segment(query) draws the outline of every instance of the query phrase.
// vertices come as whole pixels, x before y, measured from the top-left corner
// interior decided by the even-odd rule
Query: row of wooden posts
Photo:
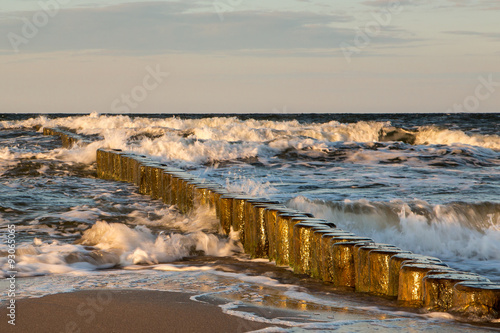
[[[197,177],[187,172],[153,160],[146,156],[110,149],[98,149],[96,156],[98,178],[129,182],[138,186],[140,193],[162,200],[166,205],[175,205],[181,213],[189,214],[199,207],[204,207],[212,210],[220,222],[220,232],[226,235],[233,231],[238,233],[245,252],[254,258],[267,258],[278,265],[291,267],[296,274],[304,274],[334,286],[396,299],[399,305],[413,307],[423,307],[431,311],[446,311],[484,319],[500,318],[500,284],[491,283],[488,279],[473,273],[456,271],[437,258],[412,253],[389,244],[380,244],[369,238],[357,236],[347,231],[337,228],[333,222],[315,218],[311,214],[291,209],[276,201],[230,193],[219,185]]]

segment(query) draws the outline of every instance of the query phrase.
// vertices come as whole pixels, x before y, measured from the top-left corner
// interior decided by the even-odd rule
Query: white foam
[[[156,264],[162,262],[168,262],[180,259],[189,255],[192,250],[203,251],[208,255],[221,256],[231,255],[235,251],[240,250],[231,239],[220,239],[216,236],[212,234],[206,234],[200,231],[191,233],[185,235],[173,233],[155,235],[146,226],[138,226],[132,229],[125,225],[116,223],[97,222],[92,228],[86,231],[82,237],[82,244],[86,245],[90,245],[103,250],[119,250],[120,264],[136,264],[140,263],[149,264]]]
[[[283,328],[277,327],[267,327],[267,328],[256,330],[250,331],[247,333],[278,333],[289,332],[289,330]]]
[[[443,129],[433,126],[430,126],[419,129],[416,138],[416,144],[431,144],[454,145],[462,144],[498,150],[500,149],[500,136],[496,135],[484,135],[478,134],[468,135],[462,131]]]
[[[268,196],[278,192],[278,191],[275,187],[274,188],[268,180],[264,182],[257,179],[248,178],[244,176],[237,174],[229,174],[226,180],[226,188],[229,192],[236,193],[240,193],[251,196],[256,197],[268,197]]]
[[[372,142],[378,140],[378,131],[389,123],[379,122],[360,122],[353,124],[342,124],[336,121],[320,124],[301,124],[295,121],[274,122],[276,121],[241,120],[234,118],[216,117],[197,119],[181,119],[174,117],[163,119],[139,118],[131,118],[127,116],[107,116],[94,113],[87,116],[76,116],[63,118],[49,119],[43,116],[22,121],[2,123],[5,128],[41,126],[46,127],[65,127],[75,130],[81,134],[97,134],[103,137],[102,141],[93,143],[86,148],[76,148],[74,152],[63,152],[63,157],[79,162],[92,163],[95,159],[95,149],[102,147],[109,147],[137,152],[190,163],[201,163],[209,161],[232,160],[259,156],[263,157],[275,155],[279,151],[290,148],[323,151],[327,148],[327,142],[346,141]],[[131,146],[126,140],[135,134],[151,134],[158,137],[153,138],[145,137]]]
[[[387,122],[362,121],[345,124],[334,121],[323,123],[302,124],[296,121],[241,120],[234,117],[215,117],[196,119],[181,119],[174,117],[161,119],[149,118],[133,118],[121,115],[100,115],[95,112],[89,115],[50,119],[43,116],[20,121],[4,121],[0,123],[3,128],[31,127],[35,125],[46,127],[67,127],[85,135],[96,134],[101,136],[105,139],[86,148],[77,148],[75,153],[63,154],[74,161],[89,163],[95,161],[95,150],[100,147],[110,147],[118,149],[130,150],[155,156],[192,163],[203,163],[209,161],[233,160],[242,158],[271,156],[286,149],[307,149],[319,152],[329,151],[331,142],[374,142],[379,139],[380,131],[384,128],[391,128],[391,124]],[[433,126],[418,128],[416,135],[416,144],[469,145],[491,149],[500,149],[500,136],[494,135],[467,134],[461,131],[443,129]],[[132,145],[126,140],[135,134],[152,134],[154,138],[145,137]]]
[[[1,149],[0,150],[0,176],[4,174],[5,170],[6,170],[10,167],[16,164],[17,163],[13,160],[16,158],[16,155],[12,153],[9,147],[5,147]]]
[[[0,159],[3,160],[10,160],[14,159],[15,155],[11,153],[10,149],[7,147],[2,148],[4,149],[0,149]]]
[[[131,118],[127,116],[110,116],[93,113],[86,116],[78,116],[50,119],[43,116],[22,121],[2,122],[3,128],[29,127],[40,125],[44,127],[66,127],[85,135],[99,135],[104,139],[83,147],[76,147],[72,149],[60,149],[55,158],[73,162],[90,163],[95,162],[95,151],[99,148],[115,148],[155,156],[162,160],[176,161],[181,165],[198,165],[203,163],[252,158],[258,158],[264,160],[289,149],[299,151],[303,154],[323,154],[335,149],[335,142],[361,142],[368,143],[378,141],[381,129],[391,127],[389,122],[361,122],[345,124],[334,121],[323,123],[300,124],[296,121],[241,120],[233,117],[215,117],[196,119],[181,119],[174,117],[161,119],[149,118]],[[496,135],[468,135],[461,131],[444,130],[436,127],[422,127],[417,132],[416,144],[442,144],[455,146],[459,148],[464,145],[481,147],[489,149],[500,149],[500,137]],[[376,162],[382,159],[389,159],[400,153],[388,151],[381,153],[362,151],[349,158],[353,161]],[[422,163],[409,152],[405,152],[410,156],[398,157],[411,159],[407,162]],[[138,137],[133,143],[129,140],[134,136]]]
[[[91,208],[85,205],[81,206],[77,206],[73,207],[69,211],[56,215],[52,215],[53,217],[57,217],[61,219],[66,221],[87,222],[92,222],[96,220],[103,212],[97,208]]]
[[[218,232],[220,228],[220,224],[215,214],[214,210],[207,207],[198,207],[193,211],[188,214],[182,214],[173,206],[157,209],[148,209],[149,207],[140,206],[139,208],[128,215],[129,218],[128,223],[139,225],[154,226],[158,227],[159,226],[179,230],[180,232],[187,233],[199,231],[214,233]]]
[[[160,265],[156,265],[152,268],[155,270],[163,271],[178,272],[184,272],[203,271],[209,271],[214,270],[214,268],[209,266],[184,266],[165,264],[158,264]]]
[[[138,226],[131,228],[124,224],[100,221],[85,231],[78,244],[64,244],[57,241],[45,242],[35,238],[34,243],[20,243],[17,250],[16,267],[20,276],[29,276],[50,274],[71,273],[78,274],[82,272],[111,267],[117,265],[126,266],[134,264],[144,264],[151,265],[169,262],[188,256],[194,251],[203,251],[206,255],[217,256],[228,256],[241,251],[241,245],[236,242],[237,235],[231,234],[229,238],[220,238],[215,235],[197,231],[186,234],[170,233],[155,234],[145,226]],[[0,252],[5,254],[0,259],[0,267],[3,274],[10,270],[7,261],[7,249],[5,245],[0,245]]]
[[[455,319],[456,318],[452,315],[448,313],[444,312],[429,312],[431,313],[424,314],[421,316],[425,317],[438,321],[442,320],[447,321]]]
[[[18,276],[28,276],[66,273],[81,274],[85,271],[90,270],[109,267],[109,264],[103,263],[100,265],[93,265],[83,262],[79,262],[70,264],[66,261],[66,257],[71,254],[79,253],[84,255],[90,252],[81,245],[66,244],[61,243],[56,240],[50,242],[44,242],[35,238],[32,244],[24,242],[17,245],[16,254],[16,271],[18,271]],[[10,270],[6,256],[0,256],[0,264],[1,272],[5,275]],[[7,248],[0,244],[0,251],[6,254]]]

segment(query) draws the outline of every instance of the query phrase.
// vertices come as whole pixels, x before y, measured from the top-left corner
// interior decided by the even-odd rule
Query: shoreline
[[[62,332],[66,333],[89,332],[196,332],[213,333],[224,332],[246,332],[280,326],[276,325],[252,321],[223,313],[221,308],[212,302],[208,303],[194,301],[189,298],[195,294],[177,292],[121,289],[117,290],[109,290],[102,289],[80,291],[48,295],[44,297],[21,299],[16,302],[16,315],[15,326],[9,324],[6,305],[0,307],[1,320],[0,325],[0,332]]]

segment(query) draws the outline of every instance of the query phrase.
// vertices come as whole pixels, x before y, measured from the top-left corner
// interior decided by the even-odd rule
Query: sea
[[[7,235],[14,229],[15,244],[16,298],[21,299],[72,291],[104,288],[162,290],[192,293],[194,301],[216,300],[224,313],[278,326],[266,332],[338,331],[425,332],[463,332],[500,330],[500,322],[465,322],[447,314],[397,307],[391,300],[336,289],[263,259],[252,259],[245,255],[236,236],[218,236],[218,223],[209,212],[199,210],[184,216],[174,207],[140,194],[136,186],[128,183],[97,179],[95,150],[102,147],[140,153],[224,186],[228,191],[272,199],[335,223],[339,228],[414,252],[437,257],[456,270],[478,273],[494,282],[500,282],[500,113],[404,114],[100,114],[94,112],[89,114],[0,114],[0,268],[4,278],[0,283],[0,306],[8,303],[9,251]],[[42,127],[63,127],[94,140],[89,145],[63,148],[59,137],[43,135]],[[252,331],[251,325],[241,331]]]

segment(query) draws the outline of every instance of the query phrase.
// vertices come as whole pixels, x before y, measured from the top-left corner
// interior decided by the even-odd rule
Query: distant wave
[[[92,163],[95,157],[95,149],[102,147],[111,147],[160,157],[164,159],[196,164],[243,160],[259,157],[266,158],[291,151],[301,152],[310,155],[339,151],[338,144],[390,142],[399,142],[414,146],[424,146],[442,145],[452,147],[477,147],[494,150],[500,150],[500,135],[468,134],[460,130],[452,130],[434,126],[422,126],[410,130],[392,126],[390,122],[362,121],[351,123],[341,123],[337,121],[330,121],[322,123],[301,123],[296,120],[279,121],[271,120],[241,119],[234,117],[211,117],[192,119],[182,119],[174,116],[166,118],[131,117],[124,115],[101,115],[94,113],[89,115],[64,117],[54,119],[42,116],[25,120],[0,122],[0,128],[32,127],[38,125],[44,127],[65,127],[85,135],[98,135],[103,139],[91,145],[87,150],[72,154],[67,153],[69,159],[73,158],[78,162]]]
[[[485,135],[477,134],[469,135],[459,130],[454,130],[444,129],[437,126],[423,126],[414,131],[411,131],[399,128],[391,127],[386,127],[382,128],[379,134],[379,141],[399,141],[414,145],[450,145],[463,144],[498,150],[500,150],[500,136],[496,135]]]

